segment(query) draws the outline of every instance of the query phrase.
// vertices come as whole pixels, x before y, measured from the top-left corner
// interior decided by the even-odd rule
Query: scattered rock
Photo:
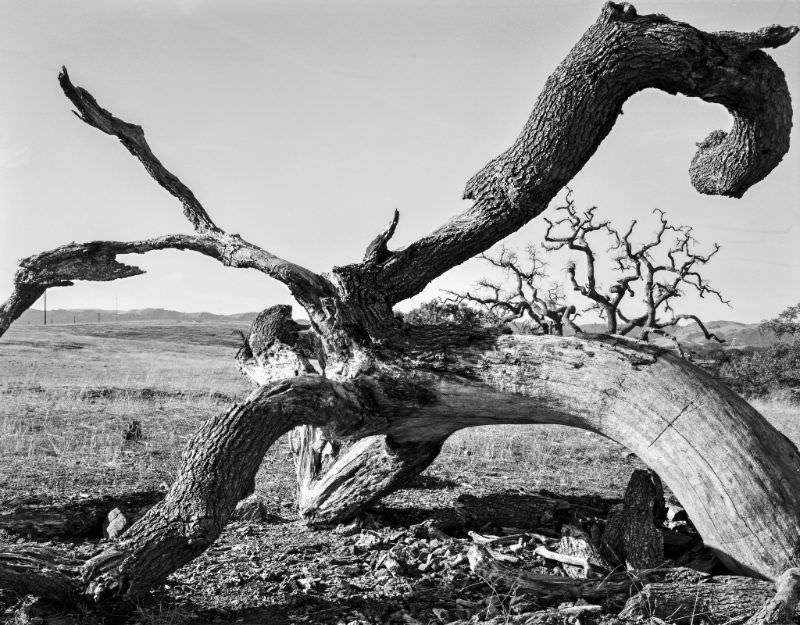
[[[240,501],[237,505],[231,517],[231,521],[244,521],[256,523],[280,523],[286,521],[282,517],[269,511],[267,501],[260,495],[254,494]]]
[[[132,522],[132,515],[128,512],[127,514],[119,508],[113,508],[108,514],[103,523],[102,529],[104,538],[112,540],[116,540]]]

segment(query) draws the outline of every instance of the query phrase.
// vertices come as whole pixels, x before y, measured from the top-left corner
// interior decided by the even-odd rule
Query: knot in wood
[[[619,21],[633,21],[637,16],[637,12],[635,8],[632,4],[625,2],[621,3],[607,2],[604,6],[601,13],[601,20],[606,22]]]

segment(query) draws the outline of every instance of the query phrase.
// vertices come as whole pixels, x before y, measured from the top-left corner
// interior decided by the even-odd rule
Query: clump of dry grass
[[[0,456],[5,460],[0,465],[1,499],[33,490],[43,493],[149,488],[172,480],[186,442],[202,421],[228,407],[250,389],[233,365],[230,348],[223,339],[230,331],[211,324],[193,324],[170,333],[171,326],[152,324],[132,324],[125,326],[88,326],[12,327],[0,346]],[[134,419],[141,423],[143,438],[125,442],[123,434]]]
[[[610,492],[623,483],[631,469],[630,459],[622,446],[599,435],[570,427],[551,425],[501,425],[470,428],[457,432],[445,444],[437,463],[473,476],[485,474],[515,477],[524,476],[527,488],[535,489],[543,488],[573,491]]]

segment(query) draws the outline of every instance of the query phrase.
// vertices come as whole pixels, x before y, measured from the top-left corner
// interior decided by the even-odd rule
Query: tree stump
[[[602,551],[609,560],[621,563],[630,569],[641,569],[654,568],[664,563],[664,551],[663,536],[660,529],[665,513],[665,506],[661,481],[654,471],[635,469],[626,488],[623,503],[616,506],[610,512],[605,530],[601,539]]]

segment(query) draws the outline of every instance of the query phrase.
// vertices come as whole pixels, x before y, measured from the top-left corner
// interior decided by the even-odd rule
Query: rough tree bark
[[[11,577],[24,587],[23,568],[61,583],[29,587],[31,592],[94,599],[135,598],[206,548],[216,538],[239,498],[248,492],[264,452],[278,436],[301,424],[323,427],[334,438],[386,435],[386,445],[434,445],[462,427],[503,423],[558,423],[598,432],[627,446],[654,469],[682,502],[705,541],[730,568],[773,579],[800,561],[800,453],[746,402],[690,364],[662,349],[606,335],[591,339],[511,336],[447,326],[410,326],[395,318],[391,307],[422,290],[433,278],[491,246],[535,217],[588,160],[611,129],[625,100],[641,89],[656,88],[726,105],[735,119],[731,132],[714,132],[700,146],[689,171],[698,191],[738,197],[777,166],[788,148],[792,108],[783,73],[761,48],[785,45],[798,30],[774,26],[751,33],[706,33],[659,15],[639,16],[631,5],[609,3],[547,82],[516,143],[470,179],[465,194],[474,204],[463,213],[401,251],[387,249],[397,219],[371,243],[362,263],[335,268],[324,277],[280,258],[216,226],[198,200],[153,154],[140,127],[116,118],[61,72],[60,83],[83,121],[120,140],[160,185],[180,200],[196,233],[128,243],[102,242],[69,245],[22,260],[11,297],[0,309],[0,333],[49,287],[70,285],[74,280],[110,280],[142,272],[115,260],[117,254],[170,248],[195,250],[232,266],[254,268],[285,283],[308,316],[325,357],[324,374],[303,372],[265,385],[225,413],[207,422],[190,441],[179,474],[168,495],[130,528],[122,540],[86,562],[75,576],[73,564],[60,563],[51,552],[15,557],[13,546],[0,557],[0,578]]]
[[[633,474],[626,488],[623,503],[613,509],[609,515],[605,530],[602,537],[601,545],[609,560],[618,562],[630,569],[654,568],[664,563],[664,550],[663,537],[659,528],[665,517],[665,508],[662,483],[654,472],[636,469]]]
[[[406,485],[435,460],[445,439],[401,444],[384,435],[366,437],[347,450],[346,442],[331,437],[322,428],[302,424],[290,431],[289,440],[297,475],[297,501],[299,514],[311,526],[333,525],[347,521],[384,496]],[[239,369],[257,387],[301,373],[324,373],[324,354],[314,335],[300,331],[287,306],[275,306],[262,311],[253,322],[243,345],[237,354]]]

